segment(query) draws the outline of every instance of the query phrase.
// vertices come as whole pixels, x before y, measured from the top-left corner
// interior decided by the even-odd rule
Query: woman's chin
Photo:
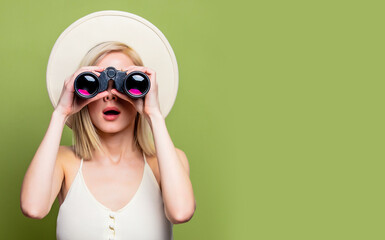
[[[126,126],[115,124],[110,124],[106,123],[105,125],[104,123],[102,127],[98,126],[95,126],[98,131],[98,133],[107,134],[116,134],[127,130],[128,126]]]

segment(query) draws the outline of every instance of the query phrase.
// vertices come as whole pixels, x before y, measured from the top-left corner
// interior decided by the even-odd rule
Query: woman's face
[[[134,106],[130,103],[124,100],[119,98],[111,93],[113,82],[111,79],[108,84],[108,88],[107,90],[110,94],[103,98],[92,102],[88,104],[88,109],[92,123],[94,124],[96,128],[103,132],[108,133],[114,133],[119,132],[127,128],[135,123],[135,119],[137,112]],[[96,66],[100,66],[106,68],[110,66],[114,67],[118,70],[126,70],[130,66],[134,65],[131,59],[125,54],[121,52],[112,52],[108,54],[97,63]],[[120,113],[116,114],[117,112],[112,111],[108,111],[108,108],[113,108]]]

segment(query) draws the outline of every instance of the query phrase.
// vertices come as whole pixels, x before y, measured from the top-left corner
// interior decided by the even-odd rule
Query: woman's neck
[[[140,149],[136,145],[134,139],[134,130],[133,126],[128,128],[117,133],[99,133],[100,142],[103,148],[104,152],[95,151],[93,159],[103,164],[118,164],[123,161],[137,157],[141,153]]]

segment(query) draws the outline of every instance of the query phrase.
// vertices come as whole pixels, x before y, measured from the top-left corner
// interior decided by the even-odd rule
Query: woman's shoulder
[[[70,153],[74,153],[74,148],[73,146],[61,145],[59,147],[59,153],[63,154],[64,153],[68,154]]]
[[[178,159],[180,160],[183,166],[188,173],[189,175],[190,173],[190,168],[188,159],[184,151],[176,147],[175,146],[175,150],[177,154]],[[158,172],[159,171],[158,164],[157,156],[156,154],[152,156],[146,156],[147,161],[149,165],[153,168],[154,172]]]
[[[70,166],[77,165],[80,160],[81,160],[75,153],[74,147],[72,146],[61,145],[59,148],[57,158],[61,163],[64,169],[66,169]]]
[[[58,158],[76,158],[76,156],[75,151],[73,146],[60,145],[59,147],[58,154]]]

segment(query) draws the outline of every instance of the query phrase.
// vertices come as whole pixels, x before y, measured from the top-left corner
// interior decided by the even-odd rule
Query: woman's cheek
[[[88,106],[88,110],[90,117],[92,123],[95,124],[99,123],[100,119],[98,118],[103,117],[99,114],[98,113],[97,108],[93,107],[95,106]]]

